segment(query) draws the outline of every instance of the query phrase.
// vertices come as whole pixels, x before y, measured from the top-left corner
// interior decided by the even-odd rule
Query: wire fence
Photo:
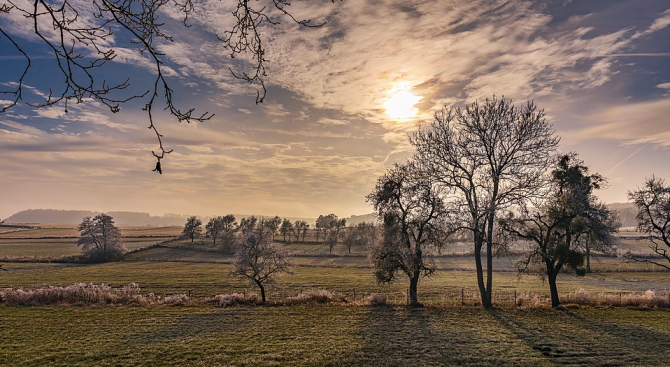
[[[560,294],[561,303],[566,304],[616,306],[637,306],[670,307],[670,290],[648,290],[644,292],[628,291],[588,292],[580,289],[576,291]],[[427,306],[482,306],[479,289],[469,287],[445,286],[422,291],[419,287],[418,298],[421,303]],[[205,287],[200,283],[191,286],[184,284],[178,287],[173,287],[162,284],[143,284],[143,289],[150,289],[157,295],[165,297],[171,295],[184,294],[192,298],[204,298],[213,297],[218,294],[260,294],[259,288],[243,285],[232,287],[215,288],[213,283],[209,287]],[[382,289],[373,290],[368,288],[350,288],[336,290],[326,289],[351,303],[365,304],[372,297],[382,295],[388,304],[397,305],[409,305],[409,289],[400,290]],[[519,306],[534,306],[551,305],[550,295],[512,289],[492,290],[492,302],[494,306],[508,307]],[[299,288],[270,285],[265,289],[269,300],[280,301],[318,288]]]

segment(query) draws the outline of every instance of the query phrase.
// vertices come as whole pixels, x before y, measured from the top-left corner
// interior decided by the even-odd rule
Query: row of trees
[[[417,286],[420,275],[431,275],[435,270],[426,251],[441,248],[450,237],[466,234],[472,241],[478,287],[483,307],[492,307],[493,257],[505,253],[510,243],[517,239],[527,240],[533,248],[524,260],[522,270],[538,272],[549,280],[553,306],[560,304],[555,280],[565,266],[582,272],[583,257],[582,250],[585,246],[606,246],[612,243],[612,235],[616,230],[615,216],[592,193],[604,184],[604,177],[589,173],[588,168],[573,154],[557,154],[559,140],[544,115],[532,102],[517,108],[509,100],[494,98],[465,107],[446,108],[436,114],[435,121],[428,127],[419,130],[409,138],[416,149],[416,155],[405,164],[397,164],[380,177],[373,191],[367,198],[384,222],[383,240],[370,252],[379,282],[391,282],[399,271],[406,274],[410,282],[410,303],[418,305]]]
[[[471,239],[476,269],[477,282],[483,307],[492,307],[492,288],[493,256],[507,254],[510,243],[521,240],[529,244],[530,248],[518,264],[519,273],[535,273],[548,281],[553,307],[560,305],[556,281],[559,274],[567,269],[582,275],[589,271],[591,250],[606,251],[611,248],[619,225],[616,214],[597,199],[594,192],[606,185],[606,178],[596,173],[590,173],[588,167],[573,153],[562,154],[557,151],[558,136],[532,101],[521,107],[515,107],[510,100],[491,98],[482,103],[476,102],[464,108],[445,108],[436,114],[434,122],[409,137],[417,153],[404,164],[396,164],[378,179],[376,186],[367,197],[383,223],[383,236],[370,249],[369,255],[374,263],[376,277],[379,282],[391,282],[400,274],[405,274],[409,281],[410,304],[419,305],[417,289],[419,278],[436,272],[430,257],[431,251],[440,250],[451,237]],[[640,189],[627,193],[637,208],[638,229],[650,243],[656,258],[640,257],[629,252],[626,256],[629,260],[649,262],[670,269],[668,264],[657,261],[659,257],[670,262],[670,187],[661,179],[652,176]]]
[[[288,219],[277,216],[268,218],[252,216],[244,218],[238,224],[234,215],[230,214],[211,218],[204,228],[201,220],[195,216],[189,217],[185,223],[182,235],[190,239],[192,244],[198,238],[204,237],[213,239],[213,246],[217,245],[217,240],[224,246],[232,245],[238,232],[244,235],[257,224],[258,220],[261,218],[273,237],[278,235],[282,236],[284,243],[299,242],[305,243],[307,235],[310,231],[310,224],[303,220],[297,220],[292,222]],[[342,242],[347,247],[349,254],[353,247],[365,245],[375,240],[377,236],[377,232],[373,223],[367,223],[363,222],[353,226],[347,227],[345,218],[340,219],[336,214],[319,215],[312,232],[315,240],[328,245],[330,253],[338,242]]]

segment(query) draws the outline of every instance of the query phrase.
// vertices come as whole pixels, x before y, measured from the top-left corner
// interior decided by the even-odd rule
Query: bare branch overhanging
[[[173,100],[173,91],[165,76],[163,68],[165,55],[157,50],[156,39],[173,42],[173,37],[164,32],[164,23],[159,21],[159,15],[166,10],[175,10],[182,15],[183,26],[190,27],[189,20],[195,9],[194,0],[93,0],[93,23],[83,21],[80,16],[85,4],[67,0],[55,4],[44,0],[34,0],[29,7],[15,0],[5,0],[6,4],[0,4],[0,15],[17,12],[31,23],[32,32],[51,52],[63,79],[61,90],[50,89],[42,103],[26,103],[35,108],[51,107],[62,104],[66,113],[70,103],[81,103],[89,99],[97,100],[114,113],[119,112],[121,105],[132,100],[151,96],[143,108],[149,116],[149,129],[153,130],[159,143],[159,152],[151,151],[157,161],[155,171],[162,173],[161,159],[173,151],[164,148],[161,134],[155,126],[152,111],[162,89],[166,110],[179,121],[206,121],[214,116],[207,112],[196,114],[193,108],[183,111],[176,106]],[[229,50],[231,58],[241,55],[250,55],[253,64],[252,71],[237,73],[230,69],[233,76],[246,82],[259,84],[256,103],[262,103],[267,93],[265,82],[265,48],[259,27],[264,21],[273,26],[280,23],[270,17],[270,10],[275,9],[298,25],[306,27],[318,27],[324,24],[295,18],[287,8],[291,4],[286,0],[273,0],[267,5],[257,7],[249,0],[237,0],[236,9],[232,14],[236,19],[235,25],[221,36],[217,35],[224,48]],[[145,92],[132,94],[122,93],[130,87],[130,79],[117,84],[111,84],[94,73],[117,56],[114,36],[119,33],[117,29],[126,31],[126,41],[134,45],[141,55],[148,55],[154,64],[155,80]],[[0,25],[0,39],[5,38],[27,63],[14,83],[9,83],[11,90],[0,90],[0,94],[11,96],[10,103],[2,107],[0,113],[4,113],[17,105],[24,97],[25,79],[33,65],[32,59],[11,27]]]

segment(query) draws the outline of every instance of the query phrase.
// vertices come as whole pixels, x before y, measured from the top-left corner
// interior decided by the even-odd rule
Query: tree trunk
[[[265,303],[266,301],[265,291],[264,287],[262,283],[258,281],[256,281],[256,283],[258,286],[260,290],[261,294],[262,303]]]
[[[556,280],[558,273],[559,272],[551,272],[548,277],[548,280],[550,288],[552,307],[558,307],[560,304],[559,296],[557,288]]]
[[[216,237],[213,237],[213,246],[216,247]]]
[[[483,269],[481,259],[481,244],[475,244],[474,252],[475,256],[476,267],[477,273],[477,280],[481,298],[483,307],[490,307],[490,300],[488,296],[487,290],[484,284]]]
[[[587,273],[591,273],[590,260],[590,246],[587,240],[586,247],[586,271]]]
[[[417,291],[420,272],[416,270],[410,279],[409,296],[409,298],[410,306],[415,307],[419,307],[423,305],[418,301],[418,291]]]
[[[492,243],[489,241],[487,244],[487,274],[486,303],[482,303],[485,308],[492,308],[492,271],[493,267],[492,260]]]

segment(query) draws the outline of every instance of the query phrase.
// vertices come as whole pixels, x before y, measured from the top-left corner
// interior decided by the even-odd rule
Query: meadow
[[[666,307],[567,306],[559,311],[547,307],[548,285],[536,276],[518,276],[514,269],[514,258],[496,258],[494,277],[494,310],[480,308],[472,257],[462,251],[449,249],[435,259],[440,271],[419,283],[419,298],[427,307],[416,309],[406,307],[406,280],[388,285],[378,285],[363,248],[347,249],[339,243],[330,254],[328,247],[309,240],[305,243],[283,244],[294,255],[295,268],[268,288],[268,305],[216,307],[206,301],[217,294],[253,294],[257,290],[244,280],[231,276],[232,254],[207,248],[207,242],[194,246],[188,241],[179,241],[130,254],[122,262],[99,264],[80,264],[13,262],[3,263],[4,272],[0,272],[0,287],[29,289],[80,283],[108,284],[116,288],[137,282],[143,294],[161,297],[184,294],[190,301],[181,306],[0,306],[0,365],[42,366],[47,365],[175,365],[379,365],[487,365],[514,366],[589,365],[664,365],[670,348],[670,310]],[[670,273],[642,263],[623,264],[613,257],[602,257],[592,261],[594,272],[582,277],[566,273],[559,276],[559,292],[568,300],[570,295],[589,294],[592,298],[642,296],[648,289],[667,300],[670,286]],[[0,233],[0,248],[12,249],[14,256],[55,256],[77,253],[75,228],[54,227]],[[169,228],[121,228],[128,247],[154,243],[179,233],[181,229]],[[320,305],[311,304],[287,305],[284,299],[321,288],[341,296],[341,303]],[[366,299],[372,294],[386,294],[387,306],[370,306]],[[641,244],[633,241],[631,245],[643,250]]]

